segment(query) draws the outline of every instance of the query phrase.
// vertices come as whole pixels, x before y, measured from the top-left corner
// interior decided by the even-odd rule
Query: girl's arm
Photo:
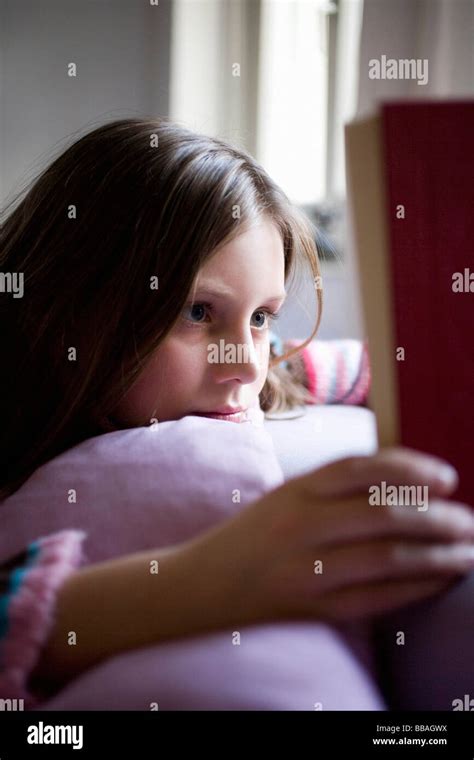
[[[471,508],[445,499],[457,487],[457,474],[443,461],[407,448],[382,449],[374,455],[342,459],[288,482],[191,540],[155,551],[144,551],[73,571],[78,538],[73,531],[66,531],[69,548],[34,557],[35,566],[12,571],[22,573],[19,586],[30,591],[22,607],[7,605],[7,632],[0,643],[0,697],[27,696],[32,687],[31,677],[48,682],[41,695],[41,683],[34,684],[39,694],[30,699],[49,697],[48,688],[57,686],[104,659],[121,652],[173,638],[224,628],[230,630],[258,622],[300,618],[336,622],[371,617],[437,593],[473,568],[474,517]],[[390,485],[427,486],[430,495],[429,509],[421,511],[400,507],[382,508],[369,505],[369,487],[383,479]],[[325,573],[315,573],[315,558]],[[55,535],[42,540],[59,541]],[[14,600],[22,596],[13,589]],[[56,611],[52,613],[56,593]]]
[[[232,603],[232,590],[226,587],[223,573],[210,568],[209,555],[196,559],[190,542],[160,549],[140,552],[80,568],[82,542],[86,534],[82,531],[67,530],[42,538],[0,566],[0,698],[23,698],[28,708],[55,692],[69,680],[106,658],[128,650],[155,644],[161,640],[220,627],[233,620],[238,605]],[[245,620],[245,612],[237,612],[239,621]]]
[[[224,629],[230,634],[250,624],[293,619],[310,619],[334,622],[368,618],[442,591],[474,566],[471,542],[474,536],[474,519],[470,508],[442,498],[456,486],[456,476],[450,469],[443,475],[443,461],[409,449],[383,449],[373,456],[351,457],[335,462],[286,483],[191,540],[165,549],[141,552],[87,567],[73,574],[60,591],[56,624],[42,658],[42,671],[64,681],[111,655],[166,640]],[[383,477],[389,484],[426,485],[430,494],[429,510],[419,511],[402,506],[393,510],[369,505],[369,488]],[[77,645],[68,646],[67,637],[70,630],[77,634]],[[315,560],[321,563],[321,572],[316,573]]]
[[[0,563],[0,698],[23,698],[28,706],[37,700],[28,690],[27,681],[50,629],[57,591],[66,579],[82,561],[82,542],[86,534],[77,530],[64,530],[30,543],[27,548]]]
[[[70,576],[58,593],[55,623],[34,675],[55,686],[70,679],[104,659],[128,650],[149,646],[170,638],[175,638],[217,628],[232,620],[227,615],[231,607],[231,595],[222,577],[208,576],[202,561],[198,564],[193,558],[192,541],[175,546],[140,552],[88,566]],[[67,644],[72,631],[75,635],[76,645]]]

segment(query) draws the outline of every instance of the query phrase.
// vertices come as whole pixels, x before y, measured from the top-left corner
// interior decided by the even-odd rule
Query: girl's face
[[[222,419],[237,422],[245,421],[245,410],[258,405],[258,396],[264,385],[268,370],[271,315],[280,309],[285,298],[284,254],[282,241],[277,227],[266,219],[218,250],[199,271],[192,295],[176,324],[152,356],[140,376],[113,413],[114,420],[129,426],[148,425],[154,419],[161,421],[177,420],[187,415],[225,414]],[[242,412],[232,415],[228,414],[233,410]]]

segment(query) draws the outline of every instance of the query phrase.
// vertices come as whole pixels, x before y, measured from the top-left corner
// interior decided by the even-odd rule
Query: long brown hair
[[[179,317],[200,268],[214,250],[266,215],[280,230],[284,246],[286,278],[290,276],[298,259],[306,260],[314,277],[319,277],[318,259],[312,226],[249,153],[224,141],[196,133],[165,118],[131,118],[107,123],[82,136],[41,172],[20,203],[16,197],[3,212],[9,214],[0,229],[0,271],[24,274],[24,298],[0,293],[0,309],[4,364],[0,384],[0,497],[15,491],[38,466],[81,441],[111,429],[106,419],[141,372],[148,359]],[[304,390],[293,383],[274,357],[260,399],[263,410],[281,408],[304,399]],[[316,335],[321,315],[321,291],[316,288],[319,304],[317,324],[304,345]]]

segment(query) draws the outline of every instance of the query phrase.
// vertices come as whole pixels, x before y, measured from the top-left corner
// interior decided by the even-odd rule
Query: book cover
[[[383,104],[378,114],[346,126],[346,166],[352,231],[373,377],[370,404],[376,413],[379,446],[403,445],[440,456],[453,464],[460,474],[460,485],[453,497],[474,505],[474,147],[474,101],[407,102]]]

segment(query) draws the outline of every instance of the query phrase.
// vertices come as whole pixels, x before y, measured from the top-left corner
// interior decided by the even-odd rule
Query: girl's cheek
[[[184,329],[169,339],[167,346],[164,346],[165,352],[164,361],[169,367],[173,367],[180,371],[195,372],[206,367],[207,363],[209,341],[204,335],[202,331],[200,335],[196,334],[200,331],[185,327]],[[188,383],[191,378],[188,376]],[[192,333],[192,335],[187,335],[187,333]]]

